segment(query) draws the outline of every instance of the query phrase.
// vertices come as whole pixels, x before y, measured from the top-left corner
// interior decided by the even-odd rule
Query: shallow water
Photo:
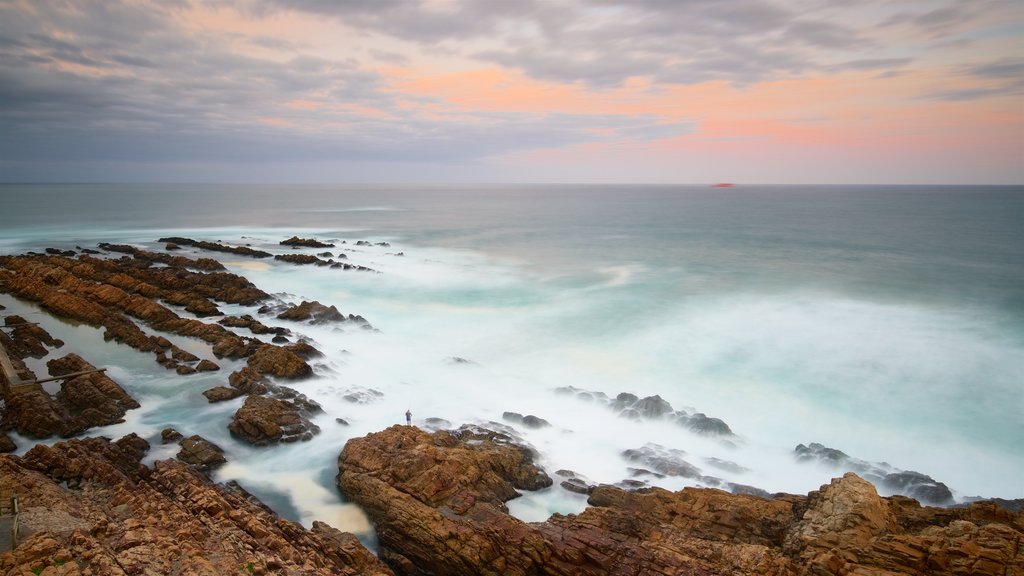
[[[294,234],[346,241],[350,262],[375,268],[380,274],[337,271],[209,253],[265,290],[293,300],[316,299],[367,318],[379,332],[290,325],[326,354],[317,364],[318,377],[294,386],[324,406],[320,435],[307,443],[258,450],[232,440],[225,426],[241,400],[209,406],[200,392],[223,382],[235,365],[221,359],[222,372],[184,377],[162,370],[149,356],[106,342],[90,327],[72,327],[0,294],[8,313],[27,313],[91,362],[111,367],[111,374],[144,404],[124,424],[92,432],[113,437],[133,430],[155,441],[164,426],[205,436],[226,449],[230,464],[216,474],[219,480],[236,479],[285,515],[309,525],[315,518],[364,534],[369,528],[358,509],[342,502],[333,485],[337,456],[345,441],[403,421],[406,408],[421,426],[429,416],[460,423],[500,421],[504,411],[538,415],[551,423],[550,428],[517,430],[538,452],[547,471],[570,469],[596,482],[616,482],[630,476],[620,452],[652,442],[689,453],[686,459],[710,475],[772,491],[807,492],[840,472],[793,461],[797,443],[820,442],[862,459],[922,472],[948,484],[957,496],[1024,496],[1024,197],[1020,187],[752,187],[725,191],[661,186],[361,187],[95,186],[0,186],[0,252],[11,253],[116,240],[155,249],[164,234],[218,239],[286,253],[277,242]],[[660,395],[677,409],[694,409],[725,420],[740,438],[732,447],[667,423],[624,420],[602,406],[553,393],[556,387],[569,386],[610,394]],[[586,500],[556,487],[511,503],[512,512],[530,521],[583,508]],[[342,398],[349,391],[381,391],[380,400],[357,405]],[[706,459],[718,457],[750,470],[738,472],[716,468]],[[668,477],[654,482],[671,489],[695,482]],[[196,341],[187,349],[213,360],[208,346]],[[391,242],[391,246],[353,247],[358,239]],[[222,306],[227,314],[255,313],[254,307]],[[157,446],[150,458],[168,457],[174,450]]]

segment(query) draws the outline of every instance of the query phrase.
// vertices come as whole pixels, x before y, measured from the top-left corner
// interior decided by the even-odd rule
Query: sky
[[[0,0],[0,182],[507,182],[1024,184],[1024,0],[393,0]]]

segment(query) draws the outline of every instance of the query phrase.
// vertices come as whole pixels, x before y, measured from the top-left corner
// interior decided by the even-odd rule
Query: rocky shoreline
[[[0,497],[17,493],[22,501],[24,536],[16,548],[0,554],[0,571],[9,574],[663,574],[1024,574],[1024,516],[1017,502],[979,502],[955,508],[921,507],[919,501],[945,506],[954,503],[948,487],[926,475],[860,460],[819,444],[798,445],[794,458],[855,470],[807,495],[773,494],[706,474],[704,467],[742,473],[740,465],[713,457],[692,463],[685,452],[652,443],[622,452],[632,475],[613,486],[596,484],[570,470],[545,471],[512,426],[493,422],[456,428],[442,419],[426,419],[433,432],[398,425],[339,446],[337,488],[343,497],[359,505],[375,523],[379,559],[355,538],[319,521],[309,529],[284,519],[238,485],[213,483],[208,475],[227,462],[223,449],[200,436],[166,428],[158,440],[181,447],[174,457],[143,465],[153,438],[75,439],[30,448],[23,456],[0,455]],[[224,426],[236,440],[259,447],[310,440],[322,430],[312,421],[324,409],[292,386],[317,374],[318,348],[299,334],[304,324],[375,330],[365,318],[317,301],[288,302],[266,293],[216,260],[101,243],[96,248],[57,249],[0,258],[0,292],[37,305],[54,316],[102,329],[104,339],[129,346],[176,374],[217,373],[226,362],[233,367],[222,383],[201,393],[210,404],[244,398]],[[15,369],[15,382],[0,374],[5,394],[0,430],[0,453],[19,450],[7,431],[28,439],[73,438],[87,430],[122,422],[140,403],[119,383],[73,351],[58,357],[65,344],[19,315],[7,315],[0,339]],[[744,442],[726,422],[691,409],[676,409],[658,396],[641,398],[626,391],[613,398],[600,392],[564,387],[553,392],[606,406],[612,416],[636,420],[663,420],[730,447]],[[510,516],[505,502],[534,490],[562,490],[587,495],[588,508],[577,515],[555,515],[545,522],[527,523]],[[344,254],[278,254],[217,242],[168,236],[166,250],[194,249],[358,271],[370,268],[321,258],[347,259]],[[672,492],[650,486],[648,480],[667,476],[690,478],[707,487]],[[539,415],[504,412],[503,421],[538,430],[552,425]],[[324,249],[338,244],[294,236],[279,243],[291,251]],[[42,358],[56,383],[44,388],[26,361]],[[187,339],[204,341],[213,357],[203,358],[188,350]],[[253,314],[224,315],[222,306],[260,306]],[[344,396],[357,404],[378,391],[369,389]],[[878,496],[875,486],[917,498]],[[389,247],[361,240],[350,245]]]

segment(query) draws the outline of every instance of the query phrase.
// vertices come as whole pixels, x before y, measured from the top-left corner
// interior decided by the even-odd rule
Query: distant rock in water
[[[703,475],[702,470],[685,460],[686,452],[678,449],[671,449],[653,443],[649,443],[641,448],[625,450],[621,455],[629,461],[639,463],[663,475],[696,479],[701,479]]]
[[[899,470],[887,463],[873,463],[852,457],[840,450],[827,447],[819,443],[812,443],[808,445],[800,444],[793,450],[797,460],[803,462],[816,462],[830,466],[837,470],[854,472],[888,492],[907,496],[928,504],[946,506],[952,504],[954,500],[951,490],[943,483],[935,480],[929,476],[918,472]]]
[[[634,394],[626,392],[620,393],[613,400],[602,392],[589,391],[569,386],[555,388],[555,394],[575,396],[581,400],[604,403],[621,417],[637,420],[648,420],[663,419],[672,421],[693,432],[700,435],[724,438],[736,438],[729,425],[720,419],[709,417],[702,413],[691,414],[684,410],[674,410],[671,404],[658,395],[641,398]]]
[[[180,237],[166,237],[157,240],[162,243],[171,243],[179,246],[186,245],[210,251],[216,251],[257,258],[266,258],[274,256],[271,253],[250,248],[251,247],[225,245],[219,242],[201,241]]]
[[[504,412],[502,416],[504,420],[525,426],[529,428],[541,428],[551,426],[548,421],[533,415],[524,416],[521,414],[513,412]]]
[[[289,307],[278,313],[275,318],[282,320],[297,321],[307,321],[311,324],[340,323],[352,323],[362,326],[369,326],[368,322],[361,316],[352,314],[346,315],[342,313],[333,305],[327,306],[317,301],[303,301],[299,304]],[[274,308],[267,307],[259,309],[262,311],[273,312]]]
[[[294,236],[280,242],[281,245],[285,245],[298,247],[325,248],[333,247],[336,245],[332,243],[324,243],[319,241],[314,238],[301,238]]]

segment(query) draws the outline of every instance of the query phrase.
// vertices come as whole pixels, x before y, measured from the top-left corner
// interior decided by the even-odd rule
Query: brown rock
[[[25,537],[15,550],[0,555],[0,574],[156,574],[179,575],[259,573],[345,576],[393,574],[352,536],[325,526],[317,526],[311,531],[280,517],[235,483],[213,484],[204,474],[177,460],[157,461],[151,469],[141,465],[140,439],[130,437],[117,442],[97,438],[35,447],[22,458],[0,455],[0,487],[22,495],[21,523]]]
[[[275,345],[265,344],[248,358],[247,363],[249,367],[263,374],[290,379],[306,378],[312,375],[312,368],[299,355],[292,351]]]
[[[320,428],[304,417],[305,412],[294,403],[285,400],[260,396],[249,396],[233,417],[228,427],[232,434],[251,444],[259,446],[308,440],[320,432]]]
[[[181,449],[176,456],[179,460],[192,465],[204,471],[209,471],[227,462],[220,447],[197,435],[195,435],[178,441]]]
[[[244,392],[238,389],[224,386],[217,386],[203,392],[203,395],[207,398],[208,402],[213,403],[230,400],[246,394]]]
[[[517,495],[512,487],[532,474],[516,473],[514,446],[481,439],[481,432],[428,434],[412,427],[397,426],[347,443],[339,458],[339,485],[345,495],[366,510],[377,527],[382,557],[404,574],[612,575],[651,574],[896,575],[1011,574],[1024,573],[1024,516],[985,502],[963,509],[924,508],[908,498],[880,498],[870,484],[851,473],[808,495],[765,498],[710,489],[687,488],[675,493],[653,487],[631,492],[608,486],[595,487],[588,501],[591,506],[579,515],[555,516],[543,523],[524,523],[507,515],[503,502]]]
[[[220,368],[217,364],[207,359],[203,359],[195,366],[196,370],[200,372],[218,371]]]

